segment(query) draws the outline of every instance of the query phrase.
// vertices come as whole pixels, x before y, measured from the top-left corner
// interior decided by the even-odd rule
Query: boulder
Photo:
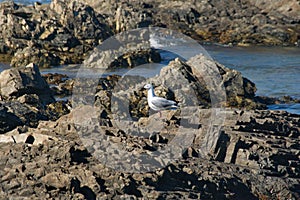
[[[71,113],[61,117],[56,121],[42,121],[35,127],[19,127],[9,132],[14,126],[25,124],[26,119],[29,123],[35,115],[24,110],[29,103],[11,102],[4,104],[0,110],[1,120],[9,116],[15,124],[5,124],[0,140],[0,179],[1,183],[0,194],[5,197],[12,193],[23,197],[43,199],[50,195],[55,198],[85,198],[89,199],[102,198],[161,197],[166,198],[243,199],[274,198],[278,193],[281,197],[298,199],[299,195],[296,189],[299,184],[299,138],[300,134],[299,123],[299,116],[280,111],[227,109],[222,111],[226,118],[222,124],[222,128],[214,136],[208,131],[211,124],[215,125],[210,117],[213,111],[210,107],[209,84],[205,81],[206,67],[211,66],[217,70],[224,85],[224,92],[231,97],[239,97],[255,104],[255,85],[244,79],[240,73],[199,55],[186,62],[176,59],[163,69],[159,75],[149,79],[133,76],[111,76],[100,79],[93,102],[97,105],[80,105],[72,109]],[[142,87],[149,82],[154,83],[156,95],[181,102],[181,109],[174,111],[164,111],[161,118],[149,112],[146,103],[146,94]],[[193,137],[189,146],[185,149],[180,149],[183,156],[173,160],[160,159],[156,152],[175,142],[174,137],[182,132]],[[149,164],[137,162],[140,155],[153,155],[153,161],[160,166],[152,171],[141,173],[141,169]],[[129,172],[111,168],[111,163],[104,159],[111,159],[114,163],[134,170]],[[60,75],[48,75],[48,82],[59,83],[65,78]],[[132,110],[122,119],[123,114],[128,105]],[[101,148],[108,152],[107,157],[101,157]],[[35,103],[34,99],[22,97],[24,101]],[[117,153],[121,150],[126,151],[125,155]],[[172,156],[169,152],[165,152],[166,157]],[[202,154],[205,147],[210,150]],[[290,185],[285,185],[287,177]],[[202,70],[194,70],[195,66]],[[112,148],[114,144],[119,148]],[[59,107],[50,103],[54,107]],[[179,142],[187,141],[183,139]]]
[[[99,49],[95,48],[83,63],[83,67],[87,68],[104,69],[127,68],[131,68],[145,64],[150,63],[157,63],[161,62],[161,57],[158,51],[153,48],[148,48],[139,43],[131,44],[132,46],[133,50],[124,50],[124,48],[128,48],[124,44],[120,45],[119,49],[113,50],[104,50],[100,47]],[[121,43],[132,43],[129,41],[115,40]],[[112,49],[117,47],[112,46]],[[137,49],[133,48],[133,47],[137,47]],[[106,45],[111,45],[109,44],[106,43]]]
[[[5,70],[0,73],[0,93],[1,97],[5,100],[10,100],[15,99],[24,95],[34,94],[38,96],[39,99],[42,104],[47,104],[55,101],[55,100],[46,81],[43,79],[41,75],[37,65],[33,64],[30,64],[25,67]]]
[[[48,84],[41,75],[36,64],[30,64],[22,68],[13,68],[0,72],[0,95],[1,99],[0,104],[0,125],[1,123],[0,134],[5,133],[19,126],[23,126],[36,127],[41,120],[55,120],[65,114],[69,113],[70,107],[68,101],[56,101],[51,90],[50,89]]]
[[[146,99],[147,94],[142,87],[148,83],[152,83],[156,94],[163,97],[177,101],[182,107],[193,106],[201,106],[206,109],[216,105],[212,105],[212,103],[218,103],[224,106],[251,109],[261,109],[266,108],[266,105],[258,101],[255,95],[256,88],[254,83],[243,77],[241,73],[235,70],[227,68],[225,66],[213,61],[202,55],[198,55],[185,62],[178,59],[173,60],[165,67],[161,71],[159,75],[148,79],[136,76],[126,76],[121,78],[116,82],[113,90],[108,89],[109,93],[108,98],[101,98],[105,100],[97,101],[103,95],[98,95],[96,99],[96,105],[102,104],[106,109],[110,104],[111,109],[107,109],[107,113],[112,113],[120,116],[124,115],[124,111],[127,111],[125,117],[131,117],[138,118],[147,116],[149,110]],[[207,67],[215,68],[216,78],[208,73]],[[214,83],[217,79],[225,87],[214,88]],[[118,111],[116,114],[114,110]]]
[[[159,63],[161,60],[160,54],[155,49],[151,48],[147,50],[142,50],[135,52],[126,53],[126,54],[113,61],[110,66],[107,67],[109,68],[118,68],[120,67],[131,68],[145,64],[150,63]]]
[[[2,118],[1,116],[0,123],[3,125],[1,133],[6,133],[6,132],[11,130],[18,126],[21,126],[26,125],[32,127],[36,127],[38,124],[40,120],[47,120],[48,118],[47,113],[43,107],[38,104],[30,105],[32,104],[20,103],[19,101],[13,100],[14,101],[2,102],[1,103],[1,108],[2,108],[1,112]]]

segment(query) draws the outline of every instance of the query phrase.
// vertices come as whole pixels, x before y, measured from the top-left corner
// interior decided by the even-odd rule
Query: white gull
[[[150,108],[156,111],[167,110],[176,110],[178,107],[176,102],[171,100],[167,100],[167,99],[161,97],[157,97],[154,92],[153,86],[151,84],[147,84],[143,87],[148,90],[147,97],[148,104]],[[161,112],[160,115],[161,117]]]

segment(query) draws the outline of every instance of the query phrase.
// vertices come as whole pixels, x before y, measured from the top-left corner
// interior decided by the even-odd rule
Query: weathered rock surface
[[[44,74],[43,77],[49,85],[51,90],[55,96],[57,96],[61,98],[68,97],[71,95],[72,95],[72,91],[74,82],[74,80],[69,78],[67,75],[63,74],[53,73],[55,74],[49,73],[48,74]]]
[[[249,2],[265,12],[267,12],[271,14],[272,15],[281,15],[285,17],[295,21],[295,22],[300,20],[299,9],[300,11],[300,6],[299,1],[295,0],[288,0],[290,1],[282,0],[273,1],[271,0],[265,0],[261,1],[249,0]]]
[[[59,0],[55,0],[48,4],[42,5],[37,3],[33,6],[26,6],[14,4],[13,2],[5,2],[0,4],[0,47],[1,53],[16,54],[10,64],[14,66],[23,66],[31,62],[37,63],[40,67],[47,67],[54,65],[69,63],[81,63],[88,51],[112,34],[112,32],[106,24],[102,15],[95,13],[92,8],[84,4],[74,1],[67,2]]]
[[[299,45],[299,20],[300,4],[296,1],[281,0],[274,2],[270,0],[258,1],[247,0],[242,2],[235,0],[223,2],[214,0],[210,1],[159,1],[147,0],[142,2],[134,1],[117,1],[113,0],[107,1],[73,1],[55,0],[48,4],[36,4],[32,6],[17,5],[12,2],[5,2],[0,4],[0,53],[14,55],[11,61],[11,66],[23,66],[33,61],[41,67],[47,67],[55,65],[75,63],[81,63],[90,51],[96,46],[115,33],[142,27],[155,26],[179,31],[202,42],[208,42],[238,45],[260,44],[267,45]]]
[[[154,49],[150,49],[148,50],[143,50],[135,52],[131,52],[127,54],[123,55],[119,58],[112,62],[109,68],[123,67],[127,67],[131,68],[142,65],[148,63],[159,63],[161,60],[160,54],[155,50]]]
[[[26,47],[23,49],[18,49],[11,60],[10,65],[13,67],[18,67],[27,65],[29,63],[37,63],[39,66],[44,67],[56,66],[60,64],[60,58],[56,55],[44,49],[41,50],[35,47]]]
[[[256,1],[252,0],[240,2],[236,0],[220,2],[216,0],[208,1],[158,1],[148,0],[141,2],[133,1],[121,2],[113,0],[109,1],[93,1],[85,0],[84,2],[92,6],[97,12],[107,15],[109,23],[118,32],[135,28],[145,27],[150,25],[168,28],[180,31],[202,41],[216,42],[220,43],[229,44],[247,45],[252,44],[279,45],[295,45],[299,44],[299,20],[300,4],[295,0],[291,1],[285,0],[274,1],[270,0]]]
[[[0,108],[0,197],[38,199],[52,198],[57,199],[122,199],[126,198],[141,199],[277,199],[300,199],[300,158],[300,116],[281,111],[228,109],[220,110],[221,114],[216,116],[209,106],[208,84],[203,81],[205,76],[191,66],[191,62],[200,64],[202,68],[206,66],[214,66],[220,73],[225,86],[224,91],[229,97],[228,105],[245,107],[247,101],[250,106],[259,105],[255,100],[255,85],[248,80],[243,78],[239,72],[231,70],[200,55],[186,62],[176,59],[161,71],[160,75],[150,79],[155,85],[155,92],[160,95],[183,103],[178,111],[164,111],[161,118],[148,111],[145,93],[142,89],[143,84],[149,80],[134,76],[109,76],[98,80],[90,105],[81,105],[88,101],[84,98],[76,103],[73,97],[73,108],[69,115],[67,105],[56,102],[40,107],[38,93],[15,96],[13,101],[2,101]],[[179,148],[179,157],[173,160],[161,159],[159,152],[168,147],[183,132],[188,140],[182,139],[173,149]],[[143,158],[144,154],[152,155],[156,167],[149,171],[141,173],[141,169],[148,169],[149,163],[139,163],[137,158]],[[67,77],[57,74],[44,75],[49,84],[64,84]],[[179,89],[184,87],[194,88],[195,98],[189,98]],[[130,110],[124,110],[127,106],[115,105],[116,99],[127,100]],[[40,73],[34,71],[28,72],[25,67],[22,77]],[[163,155],[172,157],[172,152],[167,151]],[[58,115],[54,113],[59,109],[63,110]],[[131,172],[116,169],[133,169]],[[189,140],[188,147],[181,148]],[[11,69],[18,73],[22,69]],[[15,85],[22,84],[15,81]],[[176,84],[181,86],[176,89]]]
[[[179,59],[170,62],[169,65],[163,68],[158,76],[147,79],[137,76],[129,76],[101,79],[100,83],[97,89],[95,87],[96,96],[95,105],[100,105],[106,108],[106,112],[127,118],[129,117],[138,118],[148,116],[148,108],[146,97],[147,93],[142,87],[148,83],[153,83],[156,94],[175,101],[179,103],[181,107],[192,106],[201,106],[205,108],[213,107],[217,103],[224,106],[248,109],[264,109],[267,105],[258,101],[255,95],[256,88],[254,83],[242,76],[240,72],[227,68],[223,65],[209,59],[202,55],[192,57],[189,61],[184,62]],[[78,94],[89,95],[88,93],[85,93],[85,88],[89,88],[92,83],[82,80],[86,83],[81,86],[78,85],[75,89]],[[215,85],[210,85],[214,82],[225,85],[219,88],[220,91],[213,91]],[[216,73],[221,73],[214,76],[208,74],[208,68],[215,69]],[[129,111],[124,115],[124,109]],[[216,94],[212,98],[212,93]],[[78,99],[79,104],[82,101]],[[93,101],[88,103],[92,105]]]
[[[77,130],[71,122],[73,112],[61,118],[55,122],[41,122],[38,128],[28,129],[26,134],[33,133],[58,138],[54,140],[44,140],[40,145],[0,142],[1,154],[0,158],[1,188],[0,195],[4,197],[39,198],[62,198],[66,199],[81,198],[94,199],[98,198],[115,199],[124,198],[183,199],[274,199],[278,198],[287,199],[296,199],[300,198],[299,186],[300,182],[299,159],[299,142],[300,131],[299,116],[277,111],[252,111],[226,110],[226,120],[216,145],[208,159],[198,158],[198,152],[201,136],[196,138],[184,157],[172,163],[161,169],[145,173],[130,173],[115,171],[107,167],[93,157],[85,148],[80,141]],[[133,137],[130,132],[123,132],[117,135],[119,128],[102,127],[109,130],[107,137],[113,142],[119,145],[124,144],[132,151],[155,151],[159,145],[166,145],[165,140],[152,140],[142,137]],[[211,111],[197,107],[197,113],[205,114]],[[205,117],[199,120],[200,125],[205,125]],[[152,115],[146,120],[155,120],[156,116]],[[169,134],[163,132],[157,133],[162,137]]]
[[[31,63],[25,67],[5,70],[0,73],[0,94],[3,100],[9,100],[16,99],[24,95],[30,95],[34,94],[38,97],[38,101],[45,105],[46,104],[54,102],[54,98],[47,83],[42,77],[39,70],[37,65]]]
[[[120,45],[120,49],[114,50],[105,50],[95,48],[83,63],[85,68],[104,69],[127,68],[131,68],[145,64],[150,63],[157,63],[161,62],[161,57],[158,51],[152,48],[148,48],[138,47],[144,45],[134,44],[130,44],[137,48],[131,51],[128,46],[129,51],[124,50],[124,48],[127,48],[126,45]],[[123,41],[117,41],[121,43]],[[115,49],[116,47],[111,46]],[[130,37],[134,37],[133,35]],[[130,42],[130,40],[126,42]]]
[[[41,75],[38,67],[34,64],[30,64],[22,68],[14,68],[5,70],[0,73],[0,125],[0,134],[2,134],[13,129],[18,126],[23,126],[36,127],[40,120],[57,120],[60,116],[69,112],[68,106],[66,102],[56,102],[52,92],[51,91],[48,84]]]
[[[300,199],[300,116],[281,111],[253,110],[246,109],[264,108],[263,101],[255,96],[255,85],[236,71],[229,69],[202,56],[197,56],[186,62],[177,59],[162,70],[159,76],[150,79],[134,76],[109,76],[97,82],[91,96],[85,96],[86,87],[79,89],[78,99],[73,99],[73,110],[69,114],[69,102],[56,102],[48,84],[55,84],[54,94],[70,94],[76,81],[63,76],[50,74],[44,76],[44,80],[35,65],[30,65],[24,68],[4,71],[0,74],[0,198],[18,199],[155,199]],[[13,65],[23,65],[27,62],[35,62],[45,66],[65,63],[80,62],[85,54],[113,32],[107,27],[111,26],[115,32],[151,25],[173,28],[205,41],[217,41],[223,43],[237,43],[292,44],[299,39],[299,20],[297,14],[297,4],[293,1],[288,4],[276,4],[282,13],[278,16],[274,14],[274,7],[255,2],[256,7],[252,7],[254,1],[234,1],[226,2],[214,1],[188,2],[178,1],[166,2],[152,1],[142,2],[132,1],[128,2],[98,1],[97,13],[90,7],[74,1],[67,2],[56,0],[49,5],[41,5],[37,3],[32,7],[19,6],[10,2],[0,4],[0,50],[5,53],[16,54],[12,61]],[[131,156],[152,155],[167,147],[180,132],[187,133],[191,142],[186,149],[180,149],[180,157],[174,160],[154,159],[159,168],[143,173],[138,170],[144,168]],[[242,110],[228,108],[219,116],[213,115],[214,111],[211,107],[210,87],[203,74],[194,69],[190,62],[196,62],[202,67],[213,66],[219,71],[227,99],[220,105],[241,108]],[[162,119],[148,110],[145,93],[142,89],[144,83],[153,82],[156,94],[179,102],[181,108],[176,111],[164,111]],[[140,55],[118,59],[116,65],[136,66],[127,60],[137,60]],[[112,164],[136,170],[130,173],[110,168]],[[106,161],[98,158],[103,148],[107,153]],[[142,62],[149,62],[148,54],[141,54]],[[90,101],[92,105],[80,105]],[[170,156],[173,152],[166,152],[166,156]],[[127,155],[118,154],[123,150]],[[108,144],[113,144],[118,148],[113,148]],[[182,145],[187,140],[181,139]],[[291,13],[284,14],[286,9]]]

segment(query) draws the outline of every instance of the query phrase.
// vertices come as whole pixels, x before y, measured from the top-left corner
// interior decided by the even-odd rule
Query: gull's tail
[[[172,101],[173,105],[170,106],[166,109],[170,110],[174,110],[178,109],[178,106],[176,102]]]

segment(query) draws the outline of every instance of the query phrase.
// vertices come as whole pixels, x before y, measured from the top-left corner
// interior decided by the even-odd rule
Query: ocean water
[[[3,2],[12,1],[19,4],[30,5],[34,4],[34,2],[39,2],[45,4],[45,3],[49,3],[52,1],[50,0],[0,0],[0,2]]]
[[[228,67],[239,71],[247,78],[254,82],[257,88],[256,95],[261,96],[277,97],[290,96],[297,99],[300,99],[300,48],[296,47],[233,47],[211,46],[206,46],[206,49],[214,59]],[[300,103],[294,103],[292,104],[285,104],[269,105],[267,109],[276,110],[284,110],[296,114],[300,114]]]
[[[287,95],[300,99],[300,48],[296,47],[232,47],[210,46],[206,46],[205,48],[215,60],[230,68],[240,71],[246,77],[256,84],[257,89],[258,89],[256,94],[265,96],[280,97]]]

